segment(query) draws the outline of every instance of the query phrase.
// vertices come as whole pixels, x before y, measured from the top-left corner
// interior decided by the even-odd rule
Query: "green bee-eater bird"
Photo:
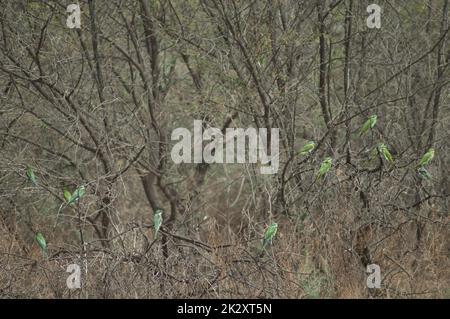
[[[432,179],[432,175],[423,167],[421,167],[417,170],[419,177],[420,177],[424,179]]]
[[[163,217],[162,216],[163,210],[158,208],[154,210],[153,217],[154,238],[155,240],[157,237],[157,235],[159,230],[161,226],[163,221]]]
[[[316,179],[318,179],[325,176],[328,172],[330,169],[332,165],[332,158],[330,157],[326,157],[322,162],[319,169]]]
[[[309,153],[314,149],[316,145],[314,141],[309,141],[304,145],[300,151],[301,156],[302,155],[305,155]]]
[[[271,225],[267,227],[266,231],[265,231],[262,243],[262,250],[264,250],[268,243],[272,241],[275,236],[277,232],[278,224],[276,223],[272,223]]]
[[[36,186],[37,184],[37,179],[32,168],[31,167],[27,167],[26,174],[31,183]]]
[[[44,237],[41,233],[36,233],[35,238],[35,239],[41,250],[43,257],[47,258],[47,245],[46,241]]]
[[[64,196],[65,199],[67,203],[68,201],[69,203],[71,196],[71,194],[65,187],[63,192]]]
[[[86,186],[82,185],[74,191],[71,195],[68,201],[67,200],[67,205],[69,205],[76,202],[77,201],[85,194],[85,187]]]
[[[422,167],[429,164],[429,163],[434,157],[434,152],[435,154],[434,148],[430,148],[422,157],[416,167],[416,168],[421,167]]]
[[[59,208],[57,213],[54,227],[56,227],[58,218],[61,210],[66,207],[73,204],[79,200],[85,193],[85,187],[86,186],[82,185],[79,187],[69,196],[69,192],[65,190],[64,193],[64,197],[66,201],[61,204]]]
[[[393,163],[393,158],[387,147],[384,143],[380,143],[378,147],[379,152],[382,154],[386,161]]]
[[[371,115],[366,121],[361,128],[360,133],[359,135],[361,136],[366,133],[369,129],[369,128],[372,129],[375,125],[377,121],[377,115]]]

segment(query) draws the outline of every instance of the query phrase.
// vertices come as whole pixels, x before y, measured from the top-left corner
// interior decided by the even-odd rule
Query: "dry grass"
[[[249,195],[242,194],[234,208],[229,208],[229,194],[233,202],[240,187],[236,182],[235,190],[218,197],[213,186],[205,185],[212,193],[202,200],[208,203],[189,228],[181,225],[168,236],[169,257],[163,257],[161,236],[153,242],[149,214],[138,214],[144,209],[136,205],[132,211],[132,201],[122,200],[128,196],[132,199],[140,194],[127,192],[120,201],[123,207],[122,214],[117,216],[115,228],[120,235],[114,235],[108,248],[101,247],[86,225],[84,235],[87,239],[86,254],[82,253],[76,224],[66,217],[57,232],[53,231],[51,217],[39,218],[40,228],[48,237],[50,259],[43,259],[37,246],[17,223],[8,229],[5,219],[1,227],[0,250],[0,297],[5,298],[361,298],[376,297],[399,298],[448,298],[450,271],[448,217],[431,216],[429,220],[421,219],[423,237],[418,245],[416,240],[417,220],[407,217],[400,211],[392,212],[383,219],[360,216],[344,198],[350,195],[343,192],[341,199],[323,200],[307,213],[290,216],[274,216],[280,223],[278,236],[264,257],[258,258],[257,250],[264,225],[253,212],[244,210]],[[363,258],[369,258],[370,262],[380,265],[382,273],[382,289],[370,289],[366,287],[366,271]],[[70,290],[66,287],[67,265],[78,263],[82,269],[82,289]],[[131,176],[128,185],[133,185]],[[227,214],[229,223],[224,223]]]

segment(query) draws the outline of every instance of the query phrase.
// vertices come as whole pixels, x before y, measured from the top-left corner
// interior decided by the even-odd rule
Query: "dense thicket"
[[[66,27],[68,1],[0,1],[0,297],[126,297],[130,298],[215,297],[443,297],[450,297],[449,166],[449,0],[376,0],[381,9],[381,28],[367,28],[367,0],[182,0],[82,0],[80,30]],[[260,175],[259,164],[176,164],[171,160],[172,130],[181,127],[192,129],[194,119],[202,120],[205,128],[280,128],[280,167],[276,175]],[[82,289],[68,290],[66,266],[76,263],[82,268]],[[366,265],[379,264],[382,277],[381,289],[366,288]],[[265,226],[277,221],[279,230],[261,258],[258,253]],[[162,209],[163,225],[154,240],[153,210]],[[332,166],[324,178],[315,179],[324,158],[332,157]],[[417,162],[432,147],[436,156],[419,172]],[[72,206],[63,204],[81,185],[86,191]],[[362,135],[360,129],[371,115],[377,115],[377,123]],[[45,236],[47,257],[42,254],[35,237],[38,232]],[[310,153],[298,154],[308,140],[317,145]],[[382,154],[386,149],[393,157],[392,163]]]

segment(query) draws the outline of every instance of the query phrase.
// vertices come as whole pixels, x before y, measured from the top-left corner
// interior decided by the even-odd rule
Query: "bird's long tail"
[[[57,213],[55,221],[54,228],[56,228],[58,220],[59,215],[62,209],[63,209],[67,206],[65,202],[63,202],[60,206]]]
[[[319,179],[322,179],[320,178],[324,175],[317,174],[315,178],[313,183],[315,184]]]
[[[265,249],[267,245],[268,242],[265,240],[263,240],[263,241],[260,248],[259,249],[258,255],[260,259],[264,254],[265,252]]]

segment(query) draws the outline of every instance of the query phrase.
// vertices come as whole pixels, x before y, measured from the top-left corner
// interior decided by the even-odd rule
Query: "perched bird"
[[[35,236],[35,239],[41,250],[43,257],[46,258],[47,256],[47,245],[46,241],[44,237],[41,233],[37,232]]]
[[[162,216],[163,210],[159,208],[156,208],[153,213],[153,222],[154,234],[154,238],[155,240],[157,238],[157,234],[161,226],[163,221],[163,217]]]
[[[416,167],[417,168],[422,167],[429,164],[429,163],[434,157],[434,152],[435,154],[434,148],[430,148],[422,157]]]
[[[314,141],[309,141],[304,145],[300,151],[301,156],[302,155],[305,155],[309,153],[314,149],[316,145]]]
[[[432,179],[432,175],[422,166],[423,167],[420,167],[417,171],[418,174],[420,178],[427,179]]]
[[[393,163],[393,158],[387,147],[384,143],[380,143],[378,146],[378,149],[381,154],[382,154],[386,161]]]
[[[85,193],[85,186],[81,184],[69,197],[69,192],[66,190],[64,190],[64,197],[66,201],[61,204],[56,215],[55,223],[54,227],[56,227],[58,218],[61,210],[66,207],[73,204],[79,200]]]
[[[31,167],[27,167],[26,174],[29,180],[32,184],[36,186],[37,184],[37,179],[32,168]]]
[[[332,158],[330,157],[326,157],[322,162],[319,169],[316,179],[318,179],[325,176],[328,172],[330,169],[332,165]]]
[[[85,187],[86,186],[82,185],[79,187],[72,193],[67,201],[67,205],[73,204],[74,203],[80,199],[85,193]]]
[[[359,136],[361,136],[366,133],[369,129],[369,128],[372,129],[375,125],[377,121],[377,115],[371,115],[366,121],[361,128]]]
[[[271,243],[277,232],[278,224],[274,222],[270,226],[269,225],[265,231],[264,236],[262,241],[261,254],[263,254],[264,250],[269,242]]]
[[[69,192],[65,187],[63,192],[64,196],[65,199],[67,203],[68,201],[69,203],[71,196],[70,190]]]

